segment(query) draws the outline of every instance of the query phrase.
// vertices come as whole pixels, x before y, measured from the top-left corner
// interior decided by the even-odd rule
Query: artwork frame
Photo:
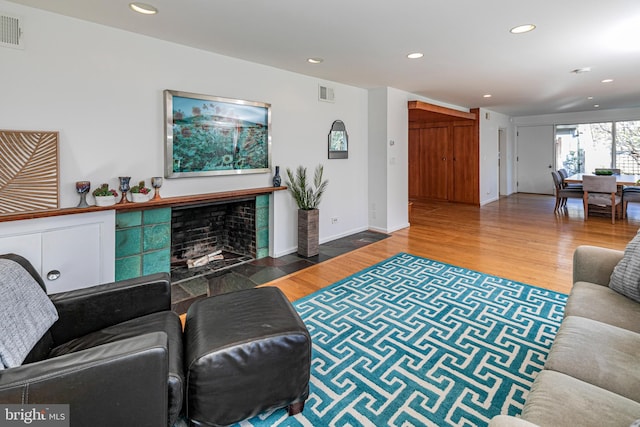
[[[252,101],[172,90],[164,90],[165,166],[164,177],[172,178],[263,173],[271,173],[271,103]]]
[[[0,215],[7,215],[59,209],[59,131],[38,131],[0,130],[0,150],[3,154],[0,158],[0,206]]]
[[[341,120],[335,120],[332,125],[328,137],[328,159],[348,159],[348,134],[346,130],[346,127]]]

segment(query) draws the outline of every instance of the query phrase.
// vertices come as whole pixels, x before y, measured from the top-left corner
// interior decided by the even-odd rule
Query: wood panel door
[[[448,190],[450,179],[450,164],[451,160],[450,137],[450,133],[447,126],[436,127],[421,129],[421,146],[426,150],[422,154],[422,158],[424,162],[423,168],[424,198],[447,200],[449,195]]]
[[[450,159],[449,134],[448,127],[443,127],[433,127],[413,130],[410,134],[412,137],[409,150],[410,175],[409,190],[410,197],[420,199],[435,199],[448,200],[449,166]]]
[[[449,200],[457,202],[468,203],[478,203],[479,185],[478,187],[479,165],[479,160],[478,145],[474,134],[475,129],[472,123],[463,125],[454,125],[452,128],[452,148],[453,152],[452,156],[451,181],[449,196]]]
[[[479,124],[478,119],[480,109],[472,109],[469,113],[416,101],[409,101],[409,197],[413,199],[435,199],[474,204],[479,204]]]
[[[408,161],[408,176],[409,180],[408,183],[409,199],[418,199],[423,198],[424,191],[422,187],[422,176],[421,172],[422,168],[422,163],[420,151],[420,129],[416,128],[411,128],[409,132]]]

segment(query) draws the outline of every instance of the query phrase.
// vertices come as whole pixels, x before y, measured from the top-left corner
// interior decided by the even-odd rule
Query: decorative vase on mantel
[[[281,185],[280,167],[279,166],[275,166],[275,173],[273,177],[273,186],[276,187],[280,187]]]
[[[120,187],[119,185],[120,190],[122,193],[122,197],[119,203],[124,204],[128,203],[127,196],[126,192],[127,193],[130,189],[130,181],[131,177],[126,177],[121,176],[119,179]]]
[[[76,190],[79,195],[80,193],[80,201],[77,207],[80,208],[88,207],[89,206],[86,200],[86,196],[89,191],[90,187],[90,181],[79,181],[77,182],[76,183]]]
[[[298,209],[298,254],[304,257],[311,257],[319,254],[319,210],[317,209],[303,210],[305,209]]]

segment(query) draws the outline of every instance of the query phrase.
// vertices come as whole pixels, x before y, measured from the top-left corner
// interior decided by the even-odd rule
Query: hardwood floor
[[[610,218],[592,216],[584,222],[582,201],[569,199],[567,211],[557,214],[553,212],[555,198],[551,196],[516,194],[481,207],[442,202],[414,202],[412,210],[411,227],[393,233],[391,237],[266,284],[279,287],[292,301],[309,294],[400,252],[404,252],[533,285],[565,293],[571,290],[573,250],[580,245],[594,245],[623,250],[640,226],[640,205],[629,204],[628,217],[612,226]]]

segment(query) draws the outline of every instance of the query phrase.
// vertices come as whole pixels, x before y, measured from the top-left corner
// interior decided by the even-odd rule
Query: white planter
[[[131,200],[136,203],[140,203],[145,202],[149,200],[149,196],[148,194],[136,193],[130,193],[131,195]]]
[[[114,196],[95,196],[96,207],[97,206],[102,206],[100,207],[114,205],[116,201]]]

